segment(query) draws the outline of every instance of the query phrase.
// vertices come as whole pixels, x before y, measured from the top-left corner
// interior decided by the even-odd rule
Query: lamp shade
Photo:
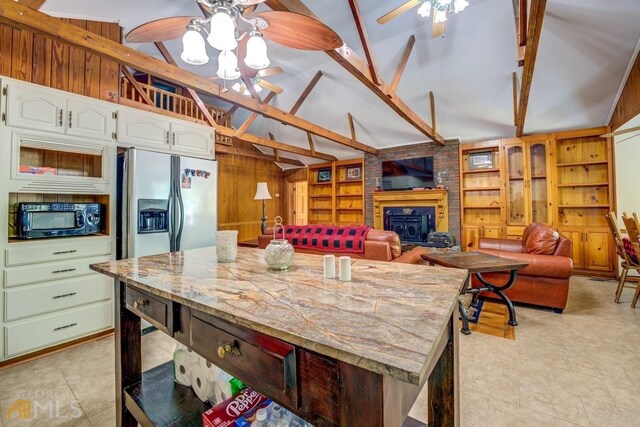
[[[213,47],[219,50],[230,50],[235,49],[237,45],[237,41],[235,37],[235,23],[232,17],[228,14],[224,12],[218,12],[211,18],[209,35],[207,38],[208,43]]]
[[[247,52],[244,62],[248,67],[259,70],[268,67],[270,63],[267,53],[267,46],[264,40],[259,33],[255,33],[248,39],[246,48]]]
[[[222,79],[227,80],[233,80],[239,78],[241,74],[238,69],[237,58],[235,54],[231,51],[224,50],[219,54],[218,61],[218,65],[217,76]]]
[[[207,54],[204,40],[200,33],[193,29],[189,29],[184,35],[182,40],[183,44],[183,50],[181,54],[181,59],[188,64],[199,65],[207,63],[209,59]]]
[[[257,184],[257,188],[254,200],[267,200],[272,199],[271,195],[269,193],[266,182],[258,182]]]

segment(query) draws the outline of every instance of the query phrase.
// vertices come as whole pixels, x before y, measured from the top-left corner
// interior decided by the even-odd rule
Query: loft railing
[[[151,100],[155,102],[155,107],[181,115],[203,121],[207,121],[202,112],[191,98],[157,88],[143,83],[138,83]],[[121,97],[129,100],[146,104],[142,97],[134,88],[130,81],[125,78],[121,78]],[[225,114],[225,110],[206,104],[205,105],[209,112],[217,123],[223,126],[231,128],[232,127],[230,115],[222,122],[222,118]],[[216,134],[216,142],[231,144],[231,138]]]

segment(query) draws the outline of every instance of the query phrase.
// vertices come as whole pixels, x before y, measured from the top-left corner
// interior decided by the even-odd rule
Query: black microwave
[[[26,239],[87,235],[100,232],[102,215],[102,205],[97,203],[57,203],[18,203],[18,238]]]

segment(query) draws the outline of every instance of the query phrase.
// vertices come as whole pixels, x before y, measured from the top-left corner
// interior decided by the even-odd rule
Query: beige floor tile
[[[89,418],[92,427],[112,427],[116,425],[115,409],[115,405],[113,403],[110,407],[104,410]]]
[[[523,384],[520,389],[520,406],[570,421],[583,426],[587,426],[588,422],[580,398],[564,390],[561,386],[547,382],[546,384]]]
[[[599,400],[608,403],[613,404],[613,399],[602,378],[583,374],[576,372],[568,371],[566,372],[558,372],[554,377],[549,379],[549,383],[559,386],[566,392],[576,396]]]
[[[640,387],[636,386],[623,386],[619,387],[613,386],[609,386],[609,390],[613,398],[615,405],[620,408],[628,409],[638,411],[640,407]],[[639,422],[640,425],[640,419]]]
[[[468,391],[468,392],[463,389],[461,393],[460,411],[461,423],[461,427],[478,427],[487,425],[487,419],[489,408],[489,404],[490,398],[480,393]]]
[[[556,427],[575,427],[580,425],[572,422],[563,419],[557,418],[555,419],[556,425]]]
[[[583,405],[589,421],[592,426],[604,427],[611,426],[635,426],[640,425],[640,407],[636,407],[636,410],[623,409],[611,404],[605,403],[597,400],[585,399],[583,397]]]
[[[22,391],[16,396],[5,395],[0,401],[0,425],[5,427],[18,426],[81,425],[90,425],[79,403],[69,387],[64,383],[56,387],[45,389],[30,389],[24,395]],[[26,412],[21,415],[11,409],[22,401],[28,401]]]
[[[492,398],[490,402],[486,425],[489,427],[526,427],[530,426],[543,427],[555,427],[556,423],[555,418],[551,415],[526,408],[519,405]]]
[[[468,392],[481,393],[485,396],[497,398],[512,403],[517,403],[519,398],[519,386],[520,382],[518,374],[506,373],[498,373],[491,371],[487,371],[479,367],[470,367],[466,375],[465,381],[462,389]]]

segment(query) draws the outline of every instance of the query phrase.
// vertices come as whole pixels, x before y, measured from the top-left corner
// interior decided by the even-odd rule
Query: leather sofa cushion
[[[535,227],[528,231],[524,245],[526,253],[532,254],[549,255],[553,255],[560,237],[559,233],[544,225],[538,225]]]
[[[391,250],[392,259],[400,256],[402,252],[401,248],[400,239],[397,233],[391,231],[370,229],[365,240],[376,241],[388,242]]]

